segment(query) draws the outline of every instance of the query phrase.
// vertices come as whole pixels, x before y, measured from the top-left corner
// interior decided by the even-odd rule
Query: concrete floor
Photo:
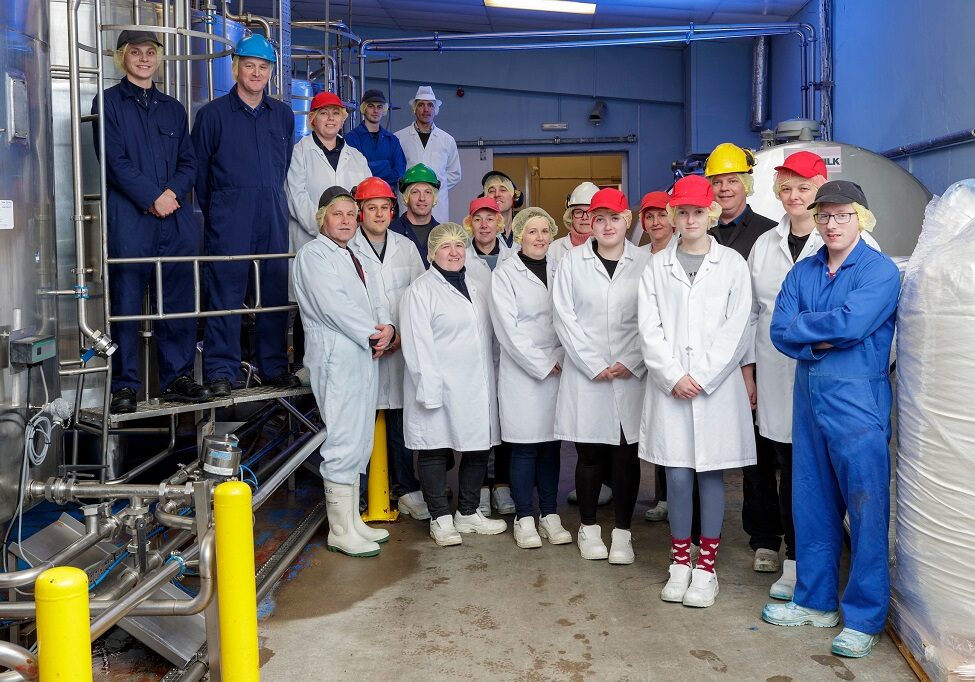
[[[389,526],[392,537],[377,558],[353,559],[324,550],[324,532],[300,557],[297,568],[261,606],[261,679],[266,681],[329,680],[612,680],[714,679],[719,680],[914,680],[914,676],[886,635],[870,657],[856,661],[829,655],[830,640],[840,629],[777,628],[761,622],[760,612],[775,576],[751,571],[751,552],[740,526],[741,488],[739,473],[728,474],[728,503],[718,566],[721,592],[715,605],[703,611],[661,602],[658,593],[667,577],[669,538],[667,523],[646,523],[641,519],[653,496],[652,466],[644,465],[642,489],[633,527],[636,562],[628,567],[581,560],[575,544],[520,550],[509,532],[496,536],[465,536],[461,547],[438,548],[428,536],[428,523],[405,519]],[[570,488],[575,454],[569,446],[563,454],[562,498]],[[574,533],[579,525],[576,508],[566,505],[560,510],[565,526]],[[608,541],[613,515],[609,507],[599,510],[604,540]]]

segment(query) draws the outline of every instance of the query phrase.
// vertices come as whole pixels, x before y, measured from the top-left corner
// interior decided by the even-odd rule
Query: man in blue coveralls
[[[195,179],[195,160],[187,129],[187,114],[181,103],[157,90],[152,79],[158,65],[162,45],[155,34],[145,31],[124,30],[118,36],[115,63],[126,74],[122,80],[104,92],[104,120],[108,210],[107,223],[108,257],[192,256],[198,254],[199,234],[192,219],[192,207],[186,200]],[[195,317],[155,321],[154,330],[158,352],[159,378],[163,399],[193,403],[209,401],[211,393],[192,379],[196,337]],[[131,413],[136,411],[136,393],[140,385],[138,322],[116,322],[112,331],[119,348],[113,359],[111,413]],[[151,264],[117,264],[109,267],[112,315],[141,315],[144,291],[151,282],[155,301],[155,270]],[[192,311],[193,293],[192,266],[172,263],[162,267],[163,313]],[[100,100],[95,98],[91,113],[99,114]]]
[[[291,158],[294,116],[289,106],[264,94],[276,60],[274,49],[262,35],[254,34],[238,41],[233,62],[236,86],[226,95],[216,99],[198,110],[192,134],[199,168],[196,180],[196,197],[205,219],[204,245],[207,255],[230,255],[287,253],[289,248],[288,215],[284,186]],[[228,396],[238,377],[241,359],[240,316],[208,317],[204,340],[204,372],[211,393],[218,397]],[[298,385],[298,379],[288,371],[286,332],[288,312],[257,313],[255,325],[256,362],[265,386],[288,388]],[[254,286],[252,262],[242,261],[209,264],[204,274],[208,290],[210,309],[241,309],[249,288]],[[264,307],[288,305],[288,262],[282,258],[261,263],[261,302]]]
[[[888,547],[890,410],[893,402],[888,372],[900,278],[894,262],[862,241],[860,230],[871,231],[876,222],[860,186],[848,181],[829,181],[820,187],[811,208],[824,245],[815,256],[799,261],[788,274],[777,297],[771,325],[771,341],[783,353],[797,360],[794,391],[793,442],[794,446],[793,491],[798,576],[792,602],[766,605],[761,617],[774,625],[832,627],[838,623],[839,564],[843,547],[843,515],[849,514],[851,551],[849,579],[841,601],[845,628],[832,641],[832,653],[857,658],[869,654],[885,625],[889,599]]]
[[[360,109],[363,121],[345,136],[346,143],[358,150],[366,157],[372,175],[383,179],[392,187],[396,187],[406,168],[406,159],[399,139],[380,124],[388,109],[385,95],[379,90],[369,90],[364,93]]]

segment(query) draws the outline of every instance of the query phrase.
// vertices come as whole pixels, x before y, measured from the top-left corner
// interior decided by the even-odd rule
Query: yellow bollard
[[[361,515],[364,521],[394,521],[398,519],[399,511],[391,508],[389,485],[389,476],[385,411],[380,409],[377,415],[374,434],[374,443],[370,461],[367,492],[367,511]]]
[[[220,633],[220,658],[222,679],[235,682],[259,682],[258,634],[252,502],[251,488],[246,484],[238,481],[229,481],[218,485],[214,493],[214,508],[217,574],[217,592]]]
[[[88,578],[85,572],[76,567],[57,567],[44,571],[35,582],[35,596],[37,607],[37,627],[38,661],[41,682],[89,682],[93,679],[89,619]]]

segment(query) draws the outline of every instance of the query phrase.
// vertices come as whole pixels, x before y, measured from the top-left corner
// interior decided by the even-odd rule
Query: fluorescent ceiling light
[[[567,0],[483,0],[486,7],[514,9],[581,14],[594,14],[596,10],[596,3],[590,2],[578,2]]]

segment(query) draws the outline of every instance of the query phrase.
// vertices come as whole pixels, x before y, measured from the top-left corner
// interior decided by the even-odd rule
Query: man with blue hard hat
[[[395,188],[406,170],[406,159],[399,139],[381,125],[381,121],[388,111],[388,107],[385,95],[379,90],[368,90],[364,93],[360,107],[362,122],[345,136],[346,143],[358,150],[366,157],[372,176],[381,178]]]
[[[162,44],[153,32],[126,29],[119,34],[115,54],[115,65],[125,74],[121,81],[94,100],[91,111],[104,117],[107,194],[107,233],[109,258],[198,255],[199,237],[188,198],[195,178],[196,163],[188,131],[186,110],[179,102],[156,89],[152,79],[159,64]],[[158,351],[159,379],[163,400],[196,403],[210,400],[210,392],[192,379],[196,339],[195,317],[157,320],[153,329]],[[136,394],[140,386],[138,321],[114,323],[112,331],[119,348],[113,357],[111,413],[136,412]],[[155,287],[155,268],[150,264],[115,264],[108,269],[112,315],[141,315],[144,293],[150,282]],[[162,266],[163,314],[192,311],[193,291],[192,266],[184,263],[169,263]]]
[[[876,222],[861,188],[849,180],[823,183],[810,207],[824,244],[816,254],[796,263],[786,277],[775,302],[770,335],[775,348],[796,360],[793,413],[793,517],[795,526],[797,579],[792,602],[766,605],[761,617],[772,625],[832,627],[839,623],[841,606],[845,629],[833,639],[832,653],[849,657],[867,656],[885,626],[889,602],[888,541],[890,490],[889,446],[892,402],[889,365],[900,279],[895,263],[861,239],[861,230],[871,231]],[[840,560],[844,543],[844,516],[850,515],[851,565],[841,602],[838,598]]]
[[[239,40],[232,63],[236,86],[226,95],[218,98],[198,110],[192,135],[199,166],[196,182],[196,197],[205,219],[204,245],[207,255],[234,255],[288,253],[289,247],[288,212],[284,185],[292,154],[294,115],[289,106],[264,94],[277,59],[274,49],[264,36],[254,34]],[[240,316],[208,317],[204,345],[204,374],[213,396],[228,396],[238,377],[241,359]],[[288,312],[257,313],[255,324],[256,363],[265,386],[288,388],[298,385],[298,379],[288,371],[287,338]],[[255,286],[251,261],[210,263],[204,272],[210,309],[242,309],[248,290]],[[283,259],[264,260],[260,265],[261,301],[263,307],[285,306],[288,302],[288,262]]]

